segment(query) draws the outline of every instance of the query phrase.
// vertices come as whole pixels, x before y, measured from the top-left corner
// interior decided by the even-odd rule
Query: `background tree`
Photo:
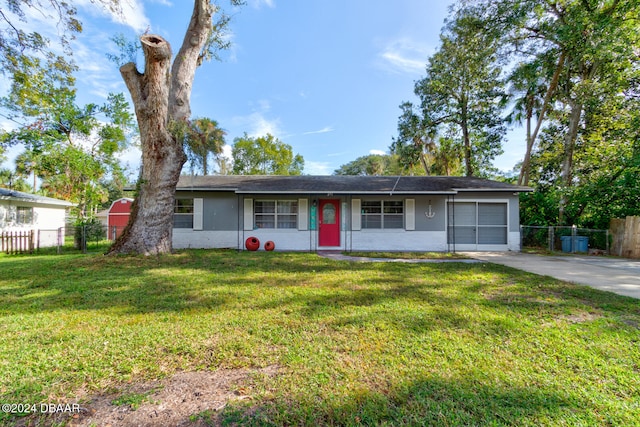
[[[0,99],[0,106],[16,120],[24,124],[9,132],[3,132],[0,141],[5,145],[22,144],[26,149],[16,160],[16,172],[23,176],[33,174],[35,187],[36,176],[42,180],[41,190],[45,195],[65,199],[77,205],[74,214],[81,218],[90,216],[103,201],[108,193],[101,185],[101,181],[124,173],[115,155],[126,148],[134,127],[133,117],[122,94],[111,94],[104,105],[90,104],[81,107],[76,104],[76,92],[73,78],[66,74],[67,69],[47,69],[39,67],[14,70],[14,76],[7,96]],[[29,76],[28,71],[38,71]]]
[[[584,192],[590,185],[594,172],[600,168],[588,165],[583,161],[600,162],[594,152],[605,158],[617,158],[616,164],[608,163],[607,172],[602,169],[598,174],[609,174],[609,179],[594,181],[613,183],[626,174],[618,166],[626,164],[623,169],[628,170],[635,135],[629,125],[628,105],[621,101],[638,71],[639,24],[637,17],[638,1],[616,1],[574,0],[562,2],[547,0],[534,0],[526,2],[511,0],[481,0],[467,3],[470,11],[483,20],[490,29],[501,33],[505,52],[530,66],[540,64],[539,82],[547,87],[537,116],[536,125],[527,142],[528,151],[540,136],[540,142],[534,154],[538,171],[530,170],[526,156],[522,166],[521,176],[524,182],[528,174],[536,175],[545,184],[537,186],[549,192],[549,197],[557,201],[557,222],[567,224],[586,219],[587,205],[597,205],[599,199],[577,201],[578,194],[595,194],[591,191]],[[609,117],[613,120],[600,121],[597,117]],[[611,156],[611,148],[618,154]]]
[[[33,190],[29,184],[27,180],[17,174],[9,169],[5,168],[0,168],[0,187],[23,192],[32,192]]]
[[[173,56],[169,42],[159,35],[146,34],[140,37],[145,63],[143,72],[138,71],[135,62],[130,62],[120,67],[121,74],[132,97],[140,131],[142,158],[141,171],[137,187],[137,195],[132,208],[129,224],[111,248],[109,253],[121,253],[156,254],[170,252],[172,247],[173,214],[176,186],[186,157],[180,136],[191,115],[190,100],[196,68],[204,61],[216,55],[217,50],[228,45],[222,36],[229,17],[220,13],[219,7],[207,0],[194,0],[193,12],[183,41],[177,54]],[[231,4],[240,4],[240,0],[231,0]],[[212,20],[214,16],[220,16],[216,22]]]
[[[232,148],[233,174],[240,175],[301,175],[304,168],[304,160],[302,156],[298,154],[294,155],[291,146],[280,141],[272,135],[268,134],[266,136],[254,138],[249,136],[245,133],[243,137],[236,138]]]
[[[465,171],[461,168],[462,162],[462,147],[457,138],[458,132],[456,126],[452,124],[429,128],[420,114],[415,111],[415,107],[409,102],[404,102],[401,106],[402,112],[398,124],[398,137],[393,139],[390,149],[391,153],[397,157],[402,173],[412,175],[462,175]],[[438,131],[441,135],[434,133]]]
[[[434,151],[434,139],[446,129],[449,137],[460,146],[467,177],[491,171],[491,161],[502,152],[501,147],[505,129],[501,115],[505,99],[500,78],[501,70],[497,61],[497,41],[491,32],[483,31],[483,23],[471,13],[461,9],[445,27],[441,36],[441,45],[437,52],[429,58],[426,70],[426,77],[416,82],[414,92],[420,99],[420,113],[407,113],[411,104],[402,104],[403,113],[399,122],[400,135],[391,148],[403,158],[423,156],[424,152]],[[408,135],[406,129],[413,133]]]
[[[547,89],[547,81],[542,74],[548,69],[542,66],[541,61],[536,59],[528,63],[522,63],[517,66],[509,77],[508,82],[510,86],[510,94],[514,101],[513,110],[507,117],[507,122],[520,124],[525,123],[525,138],[526,148],[524,157],[518,179],[518,185],[529,186],[531,156],[535,142],[535,138],[533,134],[533,122],[536,117],[541,118],[542,101]]]
[[[388,155],[370,154],[372,155],[362,156],[344,165],[334,171],[334,175],[376,176],[394,176],[403,174],[403,169],[399,162],[399,155]]]
[[[222,153],[222,149],[225,143],[225,139],[226,131],[220,128],[216,121],[208,118],[197,118],[190,122],[187,129],[185,143],[185,150],[192,172],[198,167],[202,172],[204,176],[209,174],[209,158],[211,154],[216,158]]]
[[[423,174],[430,175],[436,148],[434,141],[433,129],[426,129],[421,117],[415,112],[415,108],[413,104],[409,102],[403,102],[400,107],[402,112],[398,122],[398,137],[393,139],[390,149],[391,153],[397,155],[400,163],[406,173],[413,174]],[[422,169],[422,173],[416,173],[416,169]]]
[[[123,96],[111,95],[103,106],[92,104],[82,107],[76,105],[73,73],[77,70],[73,60],[70,42],[83,28],[76,16],[76,9],[72,2],[53,0],[5,0],[0,10],[0,70],[11,84],[8,93],[1,101],[2,114],[18,125],[15,130],[0,134],[0,152],[10,145],[23,144],[26,150],[17,158],[16,173],[20,176],[33,175],[34,189],[37,176],[43,179],[41,192],[54,197],[64,197],[77,204],[77,215],[87,215],[104,196],[101,180],[108,180],[123,173],[114,154],[124,147],[127,130],[133,121]],[[48,40],[30,18],[37,15],[54,24],[60,36],[54,40]],[[96,5],[109,8],[115,13],[120,13],[119,0],[91,0]],[[24,31],[25,27],[36,28],[32,31]]]

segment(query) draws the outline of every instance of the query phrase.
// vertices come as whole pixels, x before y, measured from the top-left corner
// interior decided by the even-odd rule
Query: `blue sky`
[[[400,103],[406,100],[414,101],[413,83],[422,77],[427,59],[438,48],[440,31],[448,12],[449,0],[400,0],[393,2],[353,0],[248,0],[245,6],[233,10],[226,2],[220,2],[232,16],[230,31],[231,49],[221,54],[223,60],[205,63],[197,70],[192,97],[192,116],[214,118],[227,133],[227,143],[246,132],[253,137],[271,133],[305,158],[305,174],[330,174],[341,165],[367,154],[387,152],[392,139],[396,134]],[[124,16],[113,16],[83,0],[78,9],[85,29],[74,42],[74,57],[80,68],[78,75],[79,102],[103,102],[108,92],[127,92],[116,66],[106,59],[106,52],[116,52],[110,37],[119,32],[132,39],[146,30],[163,36],[171,43],[174,53],[179,49],[193,6],[189,0],[121,0],[126,7]],[[525,151],[520,137],[511,133],[503,155],[494,163],[501,169],[510,171]],[[133,171],[139,165],[139,151],[132,149],[122,157]]]

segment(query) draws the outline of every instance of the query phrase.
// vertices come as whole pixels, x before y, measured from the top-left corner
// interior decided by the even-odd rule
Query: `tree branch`
[[[171,90],[169,96],[169,116],[171,120],[188,120],[191,114],[190,109],[190,100],[193,80],[202,50],[205,46],[212,28],[212,16],[215,10],[209,0],[195,0],[193,12],[189,26],[171,71]]]
[[[135,63],[130,62],[120,67],[120,72],[131,95],[134,102],[134,106],[138,106],[138,102],[142,103],[143,99],[142,92],[142,75],[138,71]]]

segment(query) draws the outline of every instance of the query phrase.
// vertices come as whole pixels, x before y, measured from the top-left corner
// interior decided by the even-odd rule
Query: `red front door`
[[[329,199],[327,200],[320,200],[319,211],[319,246],[340,246],[340,204],[338,199]]]

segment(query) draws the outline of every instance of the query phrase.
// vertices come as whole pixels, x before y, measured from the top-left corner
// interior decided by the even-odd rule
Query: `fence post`
[[[553,226],[549,226],[548,233],[549,238],[548,247],[550,252],[553,252],[555,248],[555,244],[554,228]]]
[[[606,254],[609,255],[610,255],[609,250],[610,250],[609,243],[609,231],[607,228],[606,233]]]
[[[572,225],[572,235],[571,244],[572,242],[571,249],[571,253],[575,253],[576,252],[577,240],[577,227],[574,223],[574,225]]]
[[[523,231],[524,229],[522,225],[520,225],[520,244],[520,252],[522,252],[523,248],[523,242],[524,238],[523,235]]]

